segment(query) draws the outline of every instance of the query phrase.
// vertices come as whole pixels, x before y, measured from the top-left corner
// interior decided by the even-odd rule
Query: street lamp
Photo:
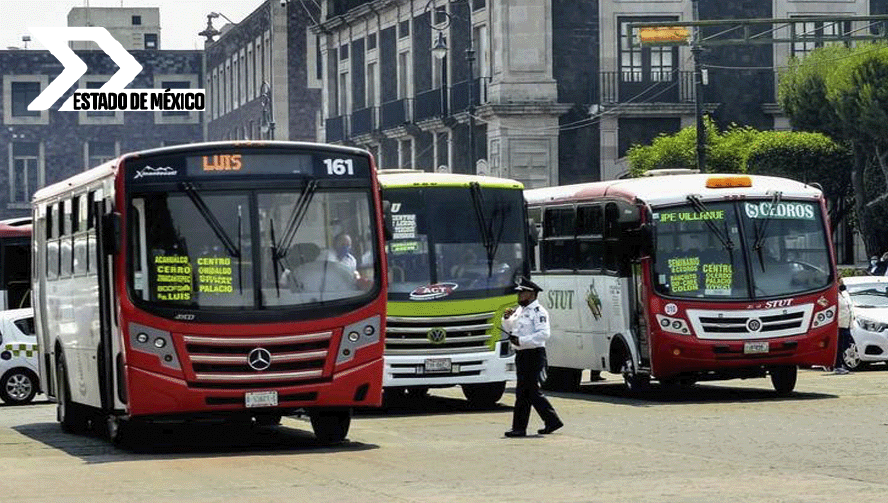
[[[469,42],[469,46],[466,50],[466,58],[468,73],[468,80],[467,84],[468,94],[468,104],[467,108],[469,132],[469,163],[470,169],[474,170],[476,161],[475,134],[475,128],[474,79],[474,74],[473,67],[475,59],[475,52],[473,46],[473,37],[471,33],[472,27],[471,22],[467,20],[470,29]],[[436,59],[441,60],[448,54],[448,48],[444,39],[443,33],[450,25],[454,16],[445,10],[439,11],[435,9],[435,13],[440,13],[447,17],[447,22],[441,27],[435,26],[434,20],[431,20],[431,27],[439,33],[431,49],[432,54]],[[433,5],[433,0],[429,0],[425,9],[428,12]]]

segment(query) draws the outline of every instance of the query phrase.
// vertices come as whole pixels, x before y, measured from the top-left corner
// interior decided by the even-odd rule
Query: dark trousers
[[[834,366],[837,368],[843,368],[846,366],[843,359],[844,352],[851,345],[852,337],[849,328],[840,327],[838,336],[836,361]]]
[[[546,363],[546,355],[545,348],[534,348],[517,351],[515,356],[517,378],[516,395],[516,400],[513,413],[512,429],[516,431],[525,431],[528,424],[531,405],[535,409],[548,427],[562,423],[554,409],[539,389],[539,376]]]

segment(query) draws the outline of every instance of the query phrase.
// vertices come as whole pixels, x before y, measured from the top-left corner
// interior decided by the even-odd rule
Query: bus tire
[[[475,408],[489,408],[494,407],[504,394],[506,382],[492,382],[490,383],[468,384],[462,384],[463,393],[471,406]]]
[[[770,369],[770,377],[775,390],[778,396],[788,396],[793,392],[797,379],[797,366],[782,366],[780,367],[774,367]]]
[[[319,442],[325,445],[337,444],[343,442],[346,438],[349,430],[351,419],[351,409],[345,410],[332,410],[314,411],[309,413],[310,420],[315,436]]]
[[[579,389],[581,380],[582,373],[582,369],[576,369],[550,366],[546,368],[546,374],[545,379],[542,384],[543,389],[554,391],[575,391]]]
[[[31,402],[37,393],[39,386],[39,380],[35,374],[30,370],[25,368],[14,368],[5,373],[0,381],[0,398],[5,403],[11,405],[23,405]]]
[[[58,378],[57,389],[57,419],[60,424],[61,428],[64,432],[76,434],[86,432],[89,428],[89,418],[88,410],[82,405],[74,403],[71,399],[70,389],[68,383],[67,373],[65,359],[61,352],[59,352],[56,361],[56,374]]]

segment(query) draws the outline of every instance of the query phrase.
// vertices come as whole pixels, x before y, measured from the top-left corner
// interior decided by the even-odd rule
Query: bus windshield
[[[195,309],[212,308],[253,309],[302,306],[361,297],[376,288],[376,260],[371,193],[368,189],[298,188],[288,190],[194,190],[185,186],[183,190],[134,194],[131,209],[133,214],[130,238],[132,253],[132,287],[138,299],[160,306]]]
[[[476,298],[513,293],[514,280],[522,274],[525,262],[526,224],[524,218],[524,202],[521,190],[485,187],[436,187],[432,188],[400,188],[384,189],[384,198],[391,202],[394,231],[393,239],[388,243],[389,285],[389,298],[393,300],[418,300]]]
[[[667,296],[742,300],[794,295],[827,287],[832,275],[825,231],[819,204],[815,202],[747,200],[736,202],[699,203],[655,209],[652,214],[656,230],[656,249],[654,265],[654,280],[657,291]]]

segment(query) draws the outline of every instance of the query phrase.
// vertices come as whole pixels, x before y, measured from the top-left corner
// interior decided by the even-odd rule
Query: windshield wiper
[[[733,263],[732,253],[734,246],[734,244],[726,230],[724,236],[711,219],[703,218],[704,222],[710,230],[717,238],[725,249],[731,253],[731,258]],[[687,195],[687,199],[698,212],[699,213],[705,213],[709,211],[701,200],[699,195]]]
[[[492,270],[493,262],[505,228],[505,224],[501,225],[499,234],[494,238],[492,229],[494,217],[499,212],[495,208],[489,224],[484,215],[484,200],[480,184],[476,181],[469,184],[477,222],[479,226],[483,245],[487,254],[488,268],[488,278],[492,276]],[[505,213],[501,213],[504,221]]]
[[[760,226],[754,223],[755,237],[755,241],[753,245],[753,249],[756,253],[759,260],[762,272],[765,272],[765,265],[762,251],[768,225],[775,211],[776,206],[780,201],[782,197],[782,192],[778,191],[775,191],[772,196],[770,209],[763,220]]]
[[[228,235],[223,227],[191,183],[182,183],[181,188],[190,199],[206,222],[211,228],[230,256],[241,258],[240,243],[236,245]]]
[[[279,245],[276,239],[273,219],[270,219],[270,231],[272,262],[274,271],[275,285],[278,296],[280,296],[279,280],[279,267],[285,260],[289,249],[306,214],[314,195],[317,190],[317,180],[312,179],[305,186],[296,202],[289,218],[289,220],[280,244]]]

